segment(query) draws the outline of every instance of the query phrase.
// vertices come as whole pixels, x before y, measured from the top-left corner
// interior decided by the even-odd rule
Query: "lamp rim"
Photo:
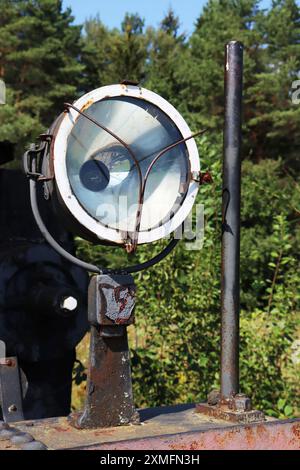
[[[78,222],[80,224],[98,237],[99,241],[104,240],[118,244],[124,244],[124,232],[104,225],[89,214],[80,203],[72,190],[68,176],[66,162],[67,146],[68,138],[80,114],[71,107],[61,121],[55,133],[54,140],[51,150],[56,186],[65,205]],[[176,125],[183,138],[191,136],[191,130],[181,115],[172,105],[159,95],[147,89],[132,85],[117,84],[97,88],[84,95],[73,103],[76,108],[83,112],[95,103],[104,99],[121,96],[137,98],[153,104],[166,114]],[[137,244],[149,243],[166,237],[179,228],[190,212],[194,203],[200,185],[195,181],[190,179],[187,191],[183,202],[172,218],[162,225],[146,231],[138,232]],[[189,139],[186,144],[191,174],[200,171],[200,162],[197,147],[194,139]]]

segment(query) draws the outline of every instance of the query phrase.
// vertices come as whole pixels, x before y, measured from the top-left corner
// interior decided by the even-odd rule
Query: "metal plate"
[[[9,357],[1,360],[0,365],[0,398],[3,417],[6,422],[16,422],[24,419],[22,404],[22,390],[18,362],[16,357]]]
[[[24,432],[30,432],[34,438],[45,443],[51,449],[119,450],[168,450],[172,452],[176,450],[258,450],[300,450],[300,420],[277,420],[268,418],[264,423],[244,425],[231,423],[196,413],[193,405],[179,405],[170,407],[163,407],[139,411],[142,425],[120,426],[115,428],[80,430],[71,426],[67,418],[59,418],[19,423],[17,425],[18,429]]]
[[[133,312],[135,305],[136,288],[132,276],[128,275],[99,275],[93,277],[89,288],[89,320],[92,324],[99,325],[128,325],[134,322]]]

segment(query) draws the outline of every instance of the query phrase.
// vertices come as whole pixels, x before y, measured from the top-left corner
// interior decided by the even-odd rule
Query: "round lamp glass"
[[[83,116],[79,116],[68,139],[66,160],[68,176],[74,193],[80,203],[92,217],[107,227],[123,231],[133,232],[135,228],[137,206],[139,195],[139,175],[136,163],[126,148],[105,131]],[[127,143],[139,162],[143,177],[151,163],[161,150],[183,137],[171,119],[155,105],[137,98],[120,96],[105,99],[92,104],[84,113],[102,124]],[[173,217],[182,203],[186,193],[189,173],[188,151],[185,144],[180,144],[160,157],[151,170],[146,184],[140,230],[145,231],[153,229]]]

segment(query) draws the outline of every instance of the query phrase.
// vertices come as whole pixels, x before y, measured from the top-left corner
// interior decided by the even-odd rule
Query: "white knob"
[[[70,296],[64,298],[61,303],[61,308],[65,310],[72,311],[74,311],[77,307],[78,303],[75,297]]]

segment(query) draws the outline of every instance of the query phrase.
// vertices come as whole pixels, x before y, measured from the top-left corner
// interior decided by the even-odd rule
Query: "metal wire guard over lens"
[[[100,130],[111,137],[116,144],[111,143],[108,147],[98,146],[94,150],[82,163],[78,173],[82,186],[92,193],[104,192],[109,185],[118,184],[118,178],[116,178],[120,169],[123,171],[122,176],[124,182],[124,175],[129,174],[134,169],[138,176],[138,202],[134,226],[134,230],[123,237],[123,243],[129,253],[136,249],[140,233],[140,227],[146,187],[149,177],[159,161],[167,154],[169,160],[171,150],[192,139],[197,135],[202,134],[206,130],[202,130],[194,134],[187,135],[188,128],[180,116],[176,117],[174,108],[157,95],[143,89],[144,98],[137,101],[146,103],[148,98],[150,103],[156,99],[156,106],[160,105],[162,100],[165,104],[161,107],[167,112],[166,117],[171,123],[173,118],[177,124],[183,131],[183,135],[175,140],[170,142],[162,148],[158,148],[153,156],[147,153],[147,137],[142,132],[141,136],[143,144],[146,143],[144,154],[135,155],[136,149],[131,148],[125,140],[111,129],[105,126],[91,115],[87,114],[86,110],[91,105],[82,106],[80,103],[80,108],[76,106],[79,101],[74,104],[65,103],[65,112],[69,115],[71,108],[77,113],[77,117],[71,114],[69,120],[61,119],[58,123],[52,137],[52,143],[50,146],[50,172],[53,168],[53,177],[57,179],[64,165],[58,164],[58,156],[54,160],[54,149],[58,144],[56,155],[61,145],[64,145],[62,139],[66,138],[72,131],[70,125],[74,126],[80,116],[89,121]],[[98,267],[80,260],[68,253],[61,247],[57,243],[49,233],[40,216],[37,202],[36,191],[36,182],[40,180],[45,180],[46,176],[39,174],[41,166],[39,164],[34,167],[39,169],[39,173],[31,167],[31,171],[27,171],[28,175],[32,175],[30,183],[31,204],[36,221],[46,239],[59,253],[70,261],[92,272],[136,272],[154,265],[166,256],[175,247],[179,240],[174,238],[169,243],[161,252],[148,261],[136,265],[113,270]],[[193,189],[197,186],[195,175],[197,172],[197,157],[195,161],[196,148],[194,143],[190,148],[189,152],[193,151],[193,165],[191,168],[189,158],[187,155],[188,167],[188,174],[187,172],[188,183],[194,180]],[[119,86],[114,85],[100,90],[104,96],[104,90],[113,88],[111,96],[117,99]],[[117,157],[113,161],[118,163],[117,169],[113,168],[108,157],[108,153],[114,153]],[[68,203],[70,196],[66,197],[66,193],[62,195],[62,200],[73,215],[75,215]],[[67,184],[62,184],[64,180],[60,177],[57,186],[59,191],[67,188]],[[148,112],[151,119],[153,118],[153,112],[156,112],[154,107],[145,110]],[[137,90],[142,90],[135,86],[133,91],[129,90],[131,94],[136,95]],[[93,90],[92,94],[99,97],[98,90]],[[99,236],[96,226],[92,232]],[[146,163],[150,155],[151,159],[150,163]],[[97,98],[91,101],[98,104]],[[62,124],[65,130],[59,131]],[[57,140],[58,133],[60,135],[59,144]],[[157,178],[157,170],[154,174],[154,178]],[[76,199],[73,194],[72,199],[75,203]],[[190,201],[185,210],[189,210]],[[104,100],[110,95],[105,94]],[[168,118],[169,110],[172,117]],[[124,174],[124,164],[127,168]],[[158,238],[153,238],[148,241],[153,241]],[[106,240],[114,241],[110,237]],[[145,243],[146,241],[139,241],[139,243]],[[160,235],[159,238],[161,238],[166,235]],[[101,236],[105,239],[107,237],[102,235]],[[87,143],[89,146],[89,141],[87,138]],[[76,216],[80,224],[80,219]],[[178,221],[176,227],[179,227]],[[80,206],[76,207],[81,210]],[[181,221],[183,221],[182,214]]]
[[[66,104],[66,109],[53,133],[53,140],[50,150],[50,166],[55,177],[57,190],[61,201],[83,230],[93,234],[101,241],[121,245],[150,243],[168,236],[180,226],[192,209],[199,186],[197,182],[200,169],[197,147],[187,123],[171,104],[153,92],[136,86],[126,85],[110,85],[92,91],[80,98],[71,105]],[[81,183],[79,173],[84,162],[93,159],[102,161],[110,170],[110,182],[100,194],[86,189]],[[149,166],[162,150],[172,145],[156,162],[147,178],[143,200],[141,200],[143,179]],[[138,215],[142,218],[137,234]],[[139,201],[142,205],[142,213],[138,214]]]
[[[121,144],[132,159],[138,175],[138,193],[136,215],[133,230],[126,230],[126,235],[124,238],[124,244],[130,245],[133,252],[136,248],[141,227],[141,223],[143,208],[147,185],[149,178],[152,174],[152,170],[162,158],[166,154],[187,141],[204,132],[203,130],[184,138],[180,138],[174,142],[172,142],[161,149],[152,158],[151,154],[143,157],[138,157],[131,147],[121,138],[108,128],[99,122],[93,117],[78,109],[76,106],[66,103],[65,106],[68,110],[72,108],[83,117],[109,134]],[[105,165],[107,165],[107,156],[103,158],[101,169],[97,170],[97,163],[86,161],[80,169],[80,179],[84,186],[92,191],[99,191],[107,187],[108,182],[107,179],[108,177]],[[91,170],[95,172],[94,176],[91,175],[89,182],[85,183],[81,177],[81,173],[87,165]],[[191,176],[190,168],[188,164],[187,177],[188,179],[186,183],[182,182],[182,187],[188,187]],[[105,152],[100,149],[97,158],[97,162],[101,163],[101,157]],[[131,187],[128,194],[131,195],[135,186]],[[150,157],[153,159],[148,164],[145,160]],[[151,184],[152,188],[153,181],[157,181],[157,176],[155,173],[154,179]],[[157,212],[157,208],[151,212],[155,215]],[[179,201],[177,207],[181,207]],[[125,229],[121,227],[123,234]],[[89,195],[89,200],[93,201]],[[128,173],[131,174],[131,168]],[[77,182],[74,191],[78,185]],[[171,159],[168,156],[168,161]],[[164,197],[167,195],[164,192]],[[142,162],[143,168],[141,166]]]

